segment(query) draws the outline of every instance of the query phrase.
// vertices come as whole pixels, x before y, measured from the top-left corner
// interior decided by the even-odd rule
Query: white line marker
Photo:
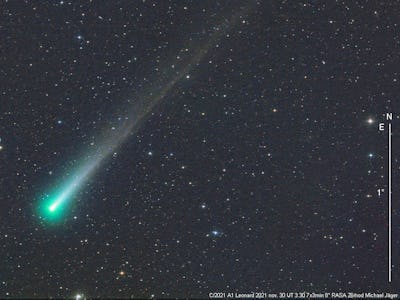
[[[388,150],[388,170],[389,174],[388,179],[388,200],[389,204],[388,211],[389,224],[388,233],[389,244],[388,248],[389,266],[388,272],[389,276],[388,281],[391,282],[392,280],[392,226],[392,191],[391,180],[392,182],[391,173],[391,168],[392,136],[392,130],[391,123],[389,123],[388,139],[389,143]]]

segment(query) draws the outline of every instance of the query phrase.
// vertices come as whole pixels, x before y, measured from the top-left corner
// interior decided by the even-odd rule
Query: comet
[[[40,214],[44,220],[54,222],[60,220],[70,201],[81,189],[92,176],[101,164],[114,153],[117,148],[121,146],[128,137],[136,132],[147,118],[153,109],[172,89],[181,78],[187,75],[190,70],[201,60],[203,56],[207,53],[208,49],[203,50],[189,60],[183,69],[176,72],[170,81],[162,85],[158,84],[162,88],[155,88],[135,101],[135,104],[130,113],[127,121],[120,128],[112,130],[105,134],[108,138],[99,143],[100,145],[96,151],[88,155],[85,161],[80,164],[65,181],[59,184],[60,187],[53,192],[45,194],[39,206],[40,210]],[[176,61],[176,66],[180,63]]]
[[[70,176],[66,182],[62,182],[59,188],[50,193],[47,193],[43,196],[39,205],[39,210],[41,218],[44,220],[52,222],[56,222],[62,219],[63,214],[65,210],[68,206],[70,199],[72,199],[94,172],[100,164],[100,162],[108,156],[108,152],[104,152],[96,157],[85,163],[73,172],[73,175]]]
[[[133,99],[131,107],[127,109],[128,113],[126,120],[121,126],[115,130],[111,130],[102,135],[106,137],[99,144],[96,150],[84,156],[85,157],[71,173],[71,174],[57,184],[56,188],[44,194],[40,199],[38,207],[39,211],[39,216],[42,220],[54,223],[63,221],[66,210],[70,207],[72,199],[74,199],[82,188],[86,185],[99,168],[115,151],[119,147],[126,141],[128,137],[136,133],[136,132],[148,117],[153,110],[173,89],[183,78],[190,78],[189,73],[196,67],[197,67],[209,51],[234,23],[235,25],[240,16],[248,13],[249,6],[241,11],[236,12],[230,19],[226,19],[217,26],[214,26],[214,30],[205,44],[199,47],[190,47],[193,49],[190,56],[178,53],[173,59],[168,60],[159,77],[152,81],[142,93]]]

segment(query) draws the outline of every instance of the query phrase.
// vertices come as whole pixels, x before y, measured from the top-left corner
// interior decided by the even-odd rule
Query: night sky
[[[208,297],[208,292],[280,292],[285,291],[332,292],[389,292],[399,288],[400,251],[398,188],[399,103],[400,5],[398,1],[97,1],[14,1],[1,1],[0,14],[0,297],[104,297],[135,298]],[[393,282],[388,284],[388,132],[377,130],[387,112],[393,112]],[[39,207],[72,186],[71,179],[79,180],[55,219],[50,219]],[[380,188],[385,190],[379,198],[376,192]]]

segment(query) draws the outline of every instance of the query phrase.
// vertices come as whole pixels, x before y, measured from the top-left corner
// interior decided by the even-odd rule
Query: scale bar
[[[388,217],[389,221],[388,232],[388,267],[388,281],[391,282],[392,280],[392,177],[391,163],[392,147],[392,127],[390,122],[388,125],[388,181]]]

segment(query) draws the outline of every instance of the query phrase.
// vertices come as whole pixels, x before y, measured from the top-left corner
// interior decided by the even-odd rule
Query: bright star
[[[221,233],[217,230],[214,230],[211,232],[213,236],[219,236],[220,234]]]
[[[76,300],[81,300],[83,297],[83,295],[79,294],[78,293],[75,297]]]
[[[367,123],[371,125],[372,124],[376,121],[372,118],[368,118],[367,121]]]

